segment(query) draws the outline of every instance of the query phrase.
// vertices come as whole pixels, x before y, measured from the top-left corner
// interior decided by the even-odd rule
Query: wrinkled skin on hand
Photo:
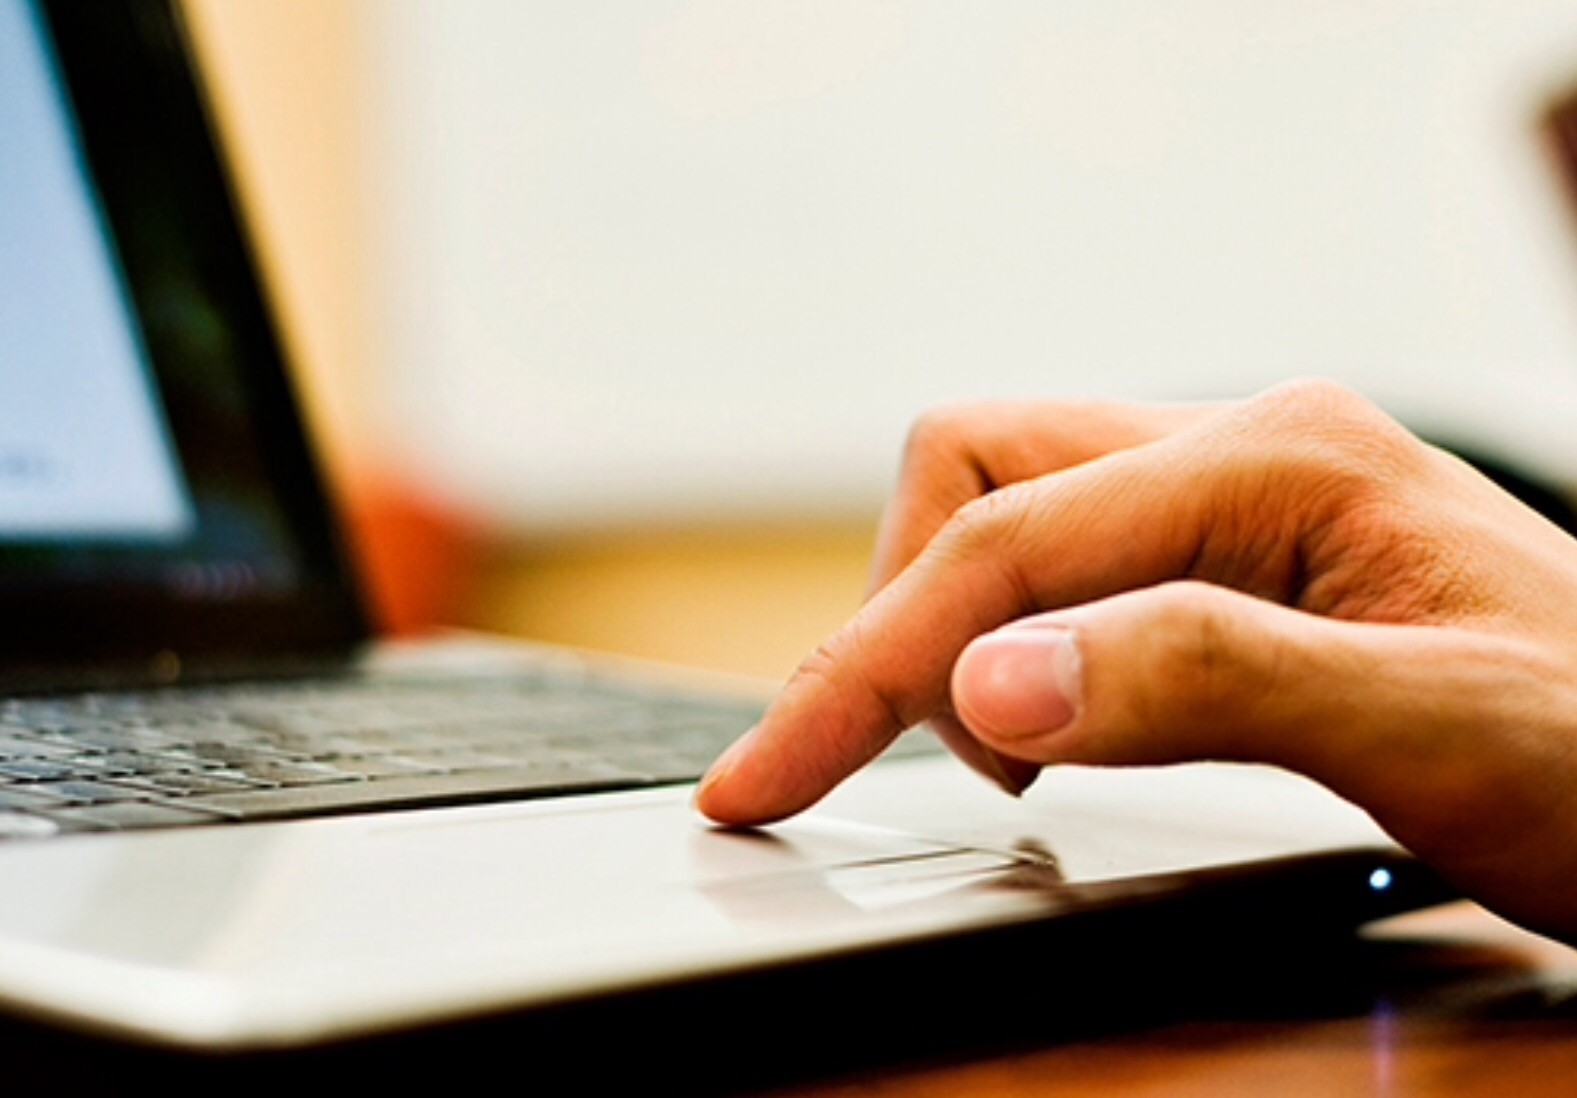
[[[934,414],[913,432],[899,489],[882,526],[870,601],[800,667],[760,723],[715,764],[696,797],[700,810],[725,824],[766,823],[806,808],[911,726],[928,722],[966,762],[1012,792],[1024,789],[1041,767],[1063,763],[1126,765],[1213,759],[1271,763],[1306,774],[1368,810],[1388,832],[1475,898],[1534,929],[1577,940],[1577,547],[1577,542],[1455,458],[1423,443],[1362,399],[1332,384],[1286,385],[1240,405],[1184,408],[1050,404],[985,405]]]

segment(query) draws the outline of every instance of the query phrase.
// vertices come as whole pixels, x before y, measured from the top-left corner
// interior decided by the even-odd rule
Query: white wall
[[[1577,84],[1577,5],[1570,0],[991,0],[542,0],[390,0],[367,6],[376,52],[376,213],[385,233],[377,324],[394,387],[386,418],[412,466],[535,528],[730,514],[831,513],[871,507],[887,491],[906,424],[933,402],[1013,395],[1214,396],[1247,393],[1283,377],[1314,373],[1349,380],[1427,430],[1491,441],[1545,473],[1577,481],[1577,229],[1537,125],[1550,95]]]

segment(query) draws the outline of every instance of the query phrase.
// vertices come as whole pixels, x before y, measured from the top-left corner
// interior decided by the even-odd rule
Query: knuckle
[[[921,719],[925,714],[910,711],[899,694],[885,686],[879,677],[870,673],[869,647],[861,619],[857,616],[820,644],[798,664],[791,678],[789,688],[798,691],[823,691],[828,696],[842,699],[844,707],[870,714],[885,731],[895,733]]]
[[[905,467],[928,466],[938,462],[945,462],[969,451],[971,446],[970,415],[968,408],[962,405],[949,405],[930,409],[920,415],[910,427],[903,449]]]
[[[1136,691],[1144,726],[1162,733],[1169,726],[1181,726],[1204,734],[1204,741],[1226,745],[1233,731],[1251,721],[1260,701],[1274,688],[1276,662],[1273,648],[1264,638],[1244,638],[1244,623],[1226,593],[1205,583],[1184,581],[1157,589],[1154,615],[1146,634],[1148,653],[1138,664],[1143,670],[1140,690]]]
[[[1339,418],[1354,415],[1363,415],[1374,406],[1366,399],[1345,385],[1324,378],[1302,378],[1289,381],[1268,390],[1251,402],[1267,408],[1287,410],[1299,415],[1307,415],[1319,418]]]
[[[1265,417],[1277,421],[1288,421],[1304,429],[1319,432],[1325,430],[1342,431],[1356,427],[1363,431],[1382,429],[1393,422],[1381,409],[1367,398],[1349,387],[1326,379],[1313,378],[1293,380],[1271,388],[1249,402],[1249,406]]]
[[[971,560],[1001,554],[1022,541],[1034,510],[1031,485],[1019,484],[995,490],[961,505],[944,526],[936,544],[939,551],[956,560]]]
[[[792,681],[797,684],[812,682],[825,683],[836,679],[836,670],[842,662],[838,638],[833,637],[818,644],[814,650],[800,661],[793,672]]]
[[[1399,482],[1424,470],[1428,449],[1411,433],[1367,399],[1344,386],[1326,380],[1304,380],[1285,384],[1260,395],[1245,406],[1251,450],[1259,454],[1257,466],[1266,484],[1274,484],[1278,492],[1292,493],[1304,513],[1343,514],[1388,500]]]
[[[992,591],[1015,616],[1041,608],[1035,582],[1038,501],[1030,484],[1021,484],[999,489],[960,505],[927,546],[924,557],[928,569],[938,582],[955,583],[980,591]]]
[[[1250,402],[1250,407],[1264,425],[1284,439],[1297,439],[1313,447],[1315,453],[1332,464],[1373,463],[1376,459],[1394,461],[1419,448],[1409,432],[1368,399],[1341,384],[1321,379],[1305,379],[1278,386]]]

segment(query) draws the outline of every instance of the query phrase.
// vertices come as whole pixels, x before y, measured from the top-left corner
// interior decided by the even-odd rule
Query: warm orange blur
[[[479,628],[695,666],[780,678],[852,609],[861,597],[872,530],[869,521],[833,521],[811,526],[664,528],[542,537],[501,526],[408,474],[380,413],[379,337],[367,292],[378,230],[365,199],[370,189],[365,145],[367,0],[187,0],[186,7],[220,117],[241,174],[240,183],[311,420],[349,527],[375,617],[390,632],[407,633],[445,625]]]

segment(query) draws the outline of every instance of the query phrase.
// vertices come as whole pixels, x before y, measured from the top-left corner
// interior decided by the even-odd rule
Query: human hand
[[[924,423],[912,438],[903,478],[878,543],[875,592],[860,612],[801,666],[757,727],[716,762],[697,794],[698,808],[721,823],[763,823],[806,808],[910,726],[929,721],[967,762],[1016,792],[1043,766],[1058,763],[1121,765],[1215,759],[1272,763],[1304,773],[1368,810],[1390,834],[1472,895],[1522,923],[1572,938],[1577,930],[1577,718],[1577,543],[1461,462],[1421,442],[1360,398],[1327,383],[1298,383],[1235,406],[1172,409],[1102,405],[1001,405],[962,410]]]

